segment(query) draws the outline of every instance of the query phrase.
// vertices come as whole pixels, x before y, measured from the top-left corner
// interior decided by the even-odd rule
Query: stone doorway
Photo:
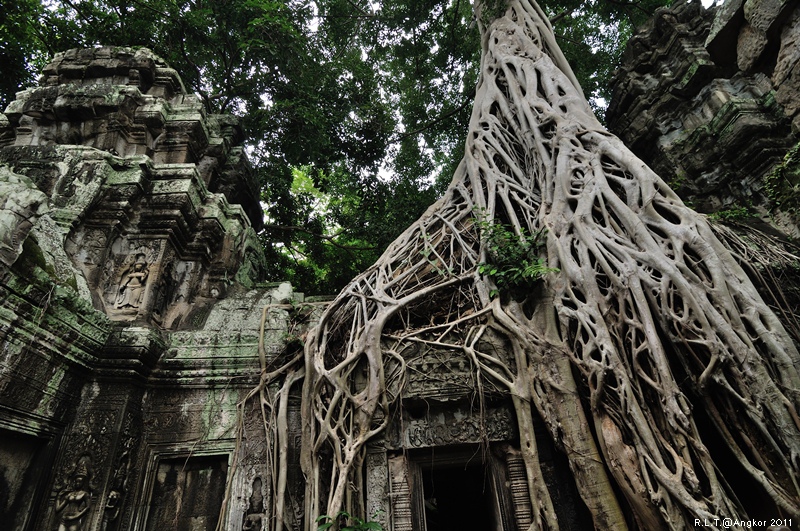
[[[519,511],[526,508],[512,504],[512,494],[505,459],[496,449],[482,449],[476,445],[450,447],[440,447],[403,453],[389,457],[391,511],[392,515],[391,530],[396,531],[512,531],[525,528],[521,524]]]
[[[422,467],[421,477],[423,490],[425,525],[426,531],[442,531],[491,530],[501,531],[503,528],[498,527],[494,501],[495,493],[485,469],[480,463],[465,464],[453,464],[444,466]]]

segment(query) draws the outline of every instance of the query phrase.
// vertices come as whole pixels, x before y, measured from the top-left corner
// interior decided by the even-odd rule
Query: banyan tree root
[[[514,404],[533,511],[532,529],[559,529],[556,512],[541,474],[534,434],[533,415],[542,417],[557,447],[567,455],[578,490],[598,529],[693,529],[694,521],[748,515],[738,485],[771,501],[777,514],[800,517],[800,441],[798,351],[788,334],[702,216],[687,208],[668,186],[600,125],[591,112],[540,8],[530,0],[512,0],[503,15],[489,22],[477,5],[483,45],[481,71],[464,157],[445,196],[407,229],[372,267],[353,281],[330,305],[307,338],[304,355],[302,465],[306,480],[306,529],[313,529],[316,516],[345,510],[363,515],[363,469],[366,443],[386,427],[405,381],[407,356],[421,348],[435,348],[461,360],[474,371],[478,396],[488,389],[505,394]],[[496,295],[493,280],[480,274],[478,266],[490,260],[481,228],[490,222],[510,227],[520,236],[545,230],[547,265],[557,269],[529,291]],[[294,371],[286,381],[298,381]]]

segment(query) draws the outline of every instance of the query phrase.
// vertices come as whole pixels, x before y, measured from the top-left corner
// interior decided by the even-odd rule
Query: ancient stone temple
[[[771,259],[755,258],[745,249],[738,249],[745,268],[755,267],[753,277],[773,277],[757,286],[767,301],[778,291],[785,302],[772,301],[773,305],[800,309],[800,274],[795,257],[800,251],[796,241],[800,236],[797,191],[800,181],[798,149],[800,142],[800,90],[795,72],[800,66],[800,13],[795,2],[762,3],[737,0],[706,10],[697,2],[677,2],[669,8],[663,8],[630,39],[612,84],[614,95],[607,112],[608,127],[645,162],[656,170],[684,200],[691,203],[695,209],[723,220],[755,247],[772,247]],[[798,329],[797,310],[782,315],[786,327]]]
[[[709,213],[745,207],[753,218],[758,217],[795,238],[800,234],[796,205],[785,196],[798,183],[796,154],[800,124],[800,95],[797,72],[800,67],[800,13],[795,2],[761,2],[754,0],[730,0],[708,10],[698,2],[676,2],[672,7],[659,9],[653,19],[630,39],[612,85],[614,95],[607,112],[608,127],[675,189],[684,199],[690,200],[698,211]]]
[[[242,147],[243,133],[235,117],[208,114],[197,97],[187,93],[178,74],[148,50],[104,47],[59,53],[43,72],[39,86],[21,92],[0,117],[0,528],[16,531],[262,530],[278,520],[284,529],[310,530],[300,450],[304,427],[299,385],[271,386],[256,400],[257,387],[288,358],[301,356],[303,334],[326,307],[326,299],[303,296],[287,283],[263,284],[265,264],[256,235],[263,223],[258,188]],[[651,27],[632,40],[628,62],[619,75],[609,121],[641,155],[710,210],[749,199],[761,213],[772,212],[786,231],[797,225],[792,213],[767,196],[763,183],[796,144],[797,114],[780,88],[775,57],[800,56],[774,40],[799,19],[783,8],[764,29],[745,19],[741,0],[733,11],[706,12],[693,3],[662,11]],[[386,429],[369,441],[360,484],[350,490],[363,499],[364,515],[392,531],[528,530],[534,513],[511,393],[488,388],[476,393],[475,370],[430,340],[403,351],[405,381]],[[542,479],[563,530],[591,529],[592,517],[580,498],[570,466],[537,415],[531,414]],[[487,335],[479,346],[510,366],[516,362],[503,338]],[[736,65],[717,58],[721,45],[731,42],[766,42],[758,54],[742,43]],[[267,407],[279,392],[283,425]],[[276,492],[286,493],[280,515],[272,512]],[[287,447],[275,447],[276,431],[283,431]]]

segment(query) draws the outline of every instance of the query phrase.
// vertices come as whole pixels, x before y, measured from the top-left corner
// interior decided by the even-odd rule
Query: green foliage
[[[635,0],[631,1],[583,0],[551,0],[540,4],[552,21],[557,41],[580,83],[586,96],[596,111],[601,111],[600,105],[603,100],[609,101],[612,96],[609,92],[610,82],[629,38],[637,27],[644,24],[653,14],[657,8],[670,5],[673,0]]]
[[[47,53],[41,50],[40,34],[41,30],[38,24],[43,8],[40,2],[35,0],[17,0],[13,1],[0,2],[0,69],[4,73],[0,78],[0,111],[4,110],[9,103],[14,99],[15,93],[32,84],[35,80],[37,72],[45,65]]]
[[[796,220],[800,220],[800,142],[786,153],[781,164],[777,165],[764,181],[764,191],[775,207],[793,216]]]
[[[518,234],[512,227],[480,217],[476,222],[481,232],[481,239],[486,251],[488,262],[478,264],[478,272],[490,278],[497,288],[490,292],[491,298],[506,292],[512,296],[528,293],[545,274],[558,271],[558,269],[547,267],[544,260],[537,255],[541,252],[544,229],[531,234],[522,228]]]
[[[715,212],[709,215],[709,219],[720,221],[727,221],[732,222],[744,220],[752,216],[750,209],[746,205],[741,207],[735,207]]]
[[[283,205],[293,205],[279,224],[269,218],[266,230],[261,236],[271,268],[269,280],[289,280],[308,294],[334,294],[361,271],[376,261],[385,247],[394,240],[398,233],[418,218],[434,197],[432,189],[421,189],[414,184],[397,179],[361,179],[339,167],[328,173],[305,166],[294,170],[286,186],[288,197],[282,199],[269,211],[282,213]]]
[[[373,14],[372,23],[362,34],[371,58],[387,74],[382,81],[392,100],[398,125],[393,136],[390,167],[402,180],[435,187],[440,193],[447,186],[461,157],[477,80],[480,55],[480,35],[473,19],[472,5],[469,0],[446,2],[439,0],[383,0]]]
[[[447,186],[462,155],[478,73],[480,42],[470,0],[318,0],[244,0],[233,2],[209,2],[201,0],[20,0],[0,4],[0,60],[5,74],[0,82],[0,105],[10,102],[16,91],[33,82],[46,57],[64,49],[102,44],[150,47],[180,73],[189,91],[199,94],[209,113],[232,112],[243,118],[250,154],[260,179],[268,226],[260,236],[272,265],[269,280],[289,280],[308,293],[334,293],[375,260],[389,243],[425,210]],[[601,96],[631,29],[666,1],[606,2],[599,0],[552,0],[542,6],[552,18],[559,41],[588,95]],[[297,168],[306,173],[314,189],[329,199],[323,210],[308,189],[292,189]],[[505,0],[486,0],[489,11],[499,16]]]
[[[323,515],[316,519],[318,531],[323,531],[332,527],[338,521],[342,521],[346,524],[350,524],[339,528],[342,531],[383,531],[384,529],[378,522],[372,521],[365,521],[357,517],[351,515],[345,511],[341,511],[334,517]],[[378,513],[376,513],[373,518],[377,517]]]

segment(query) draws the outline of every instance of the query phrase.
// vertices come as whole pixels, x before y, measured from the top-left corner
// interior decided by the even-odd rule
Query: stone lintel
[[[101,372],[111,370],[119,374],[122,371],[135,373],[146,377],[152,370],[167,346],[166,340],[158,330],[147,327],[127,326],[116,328],[110,337],[102,351],[102,357],[98,364],[98,368]]]

